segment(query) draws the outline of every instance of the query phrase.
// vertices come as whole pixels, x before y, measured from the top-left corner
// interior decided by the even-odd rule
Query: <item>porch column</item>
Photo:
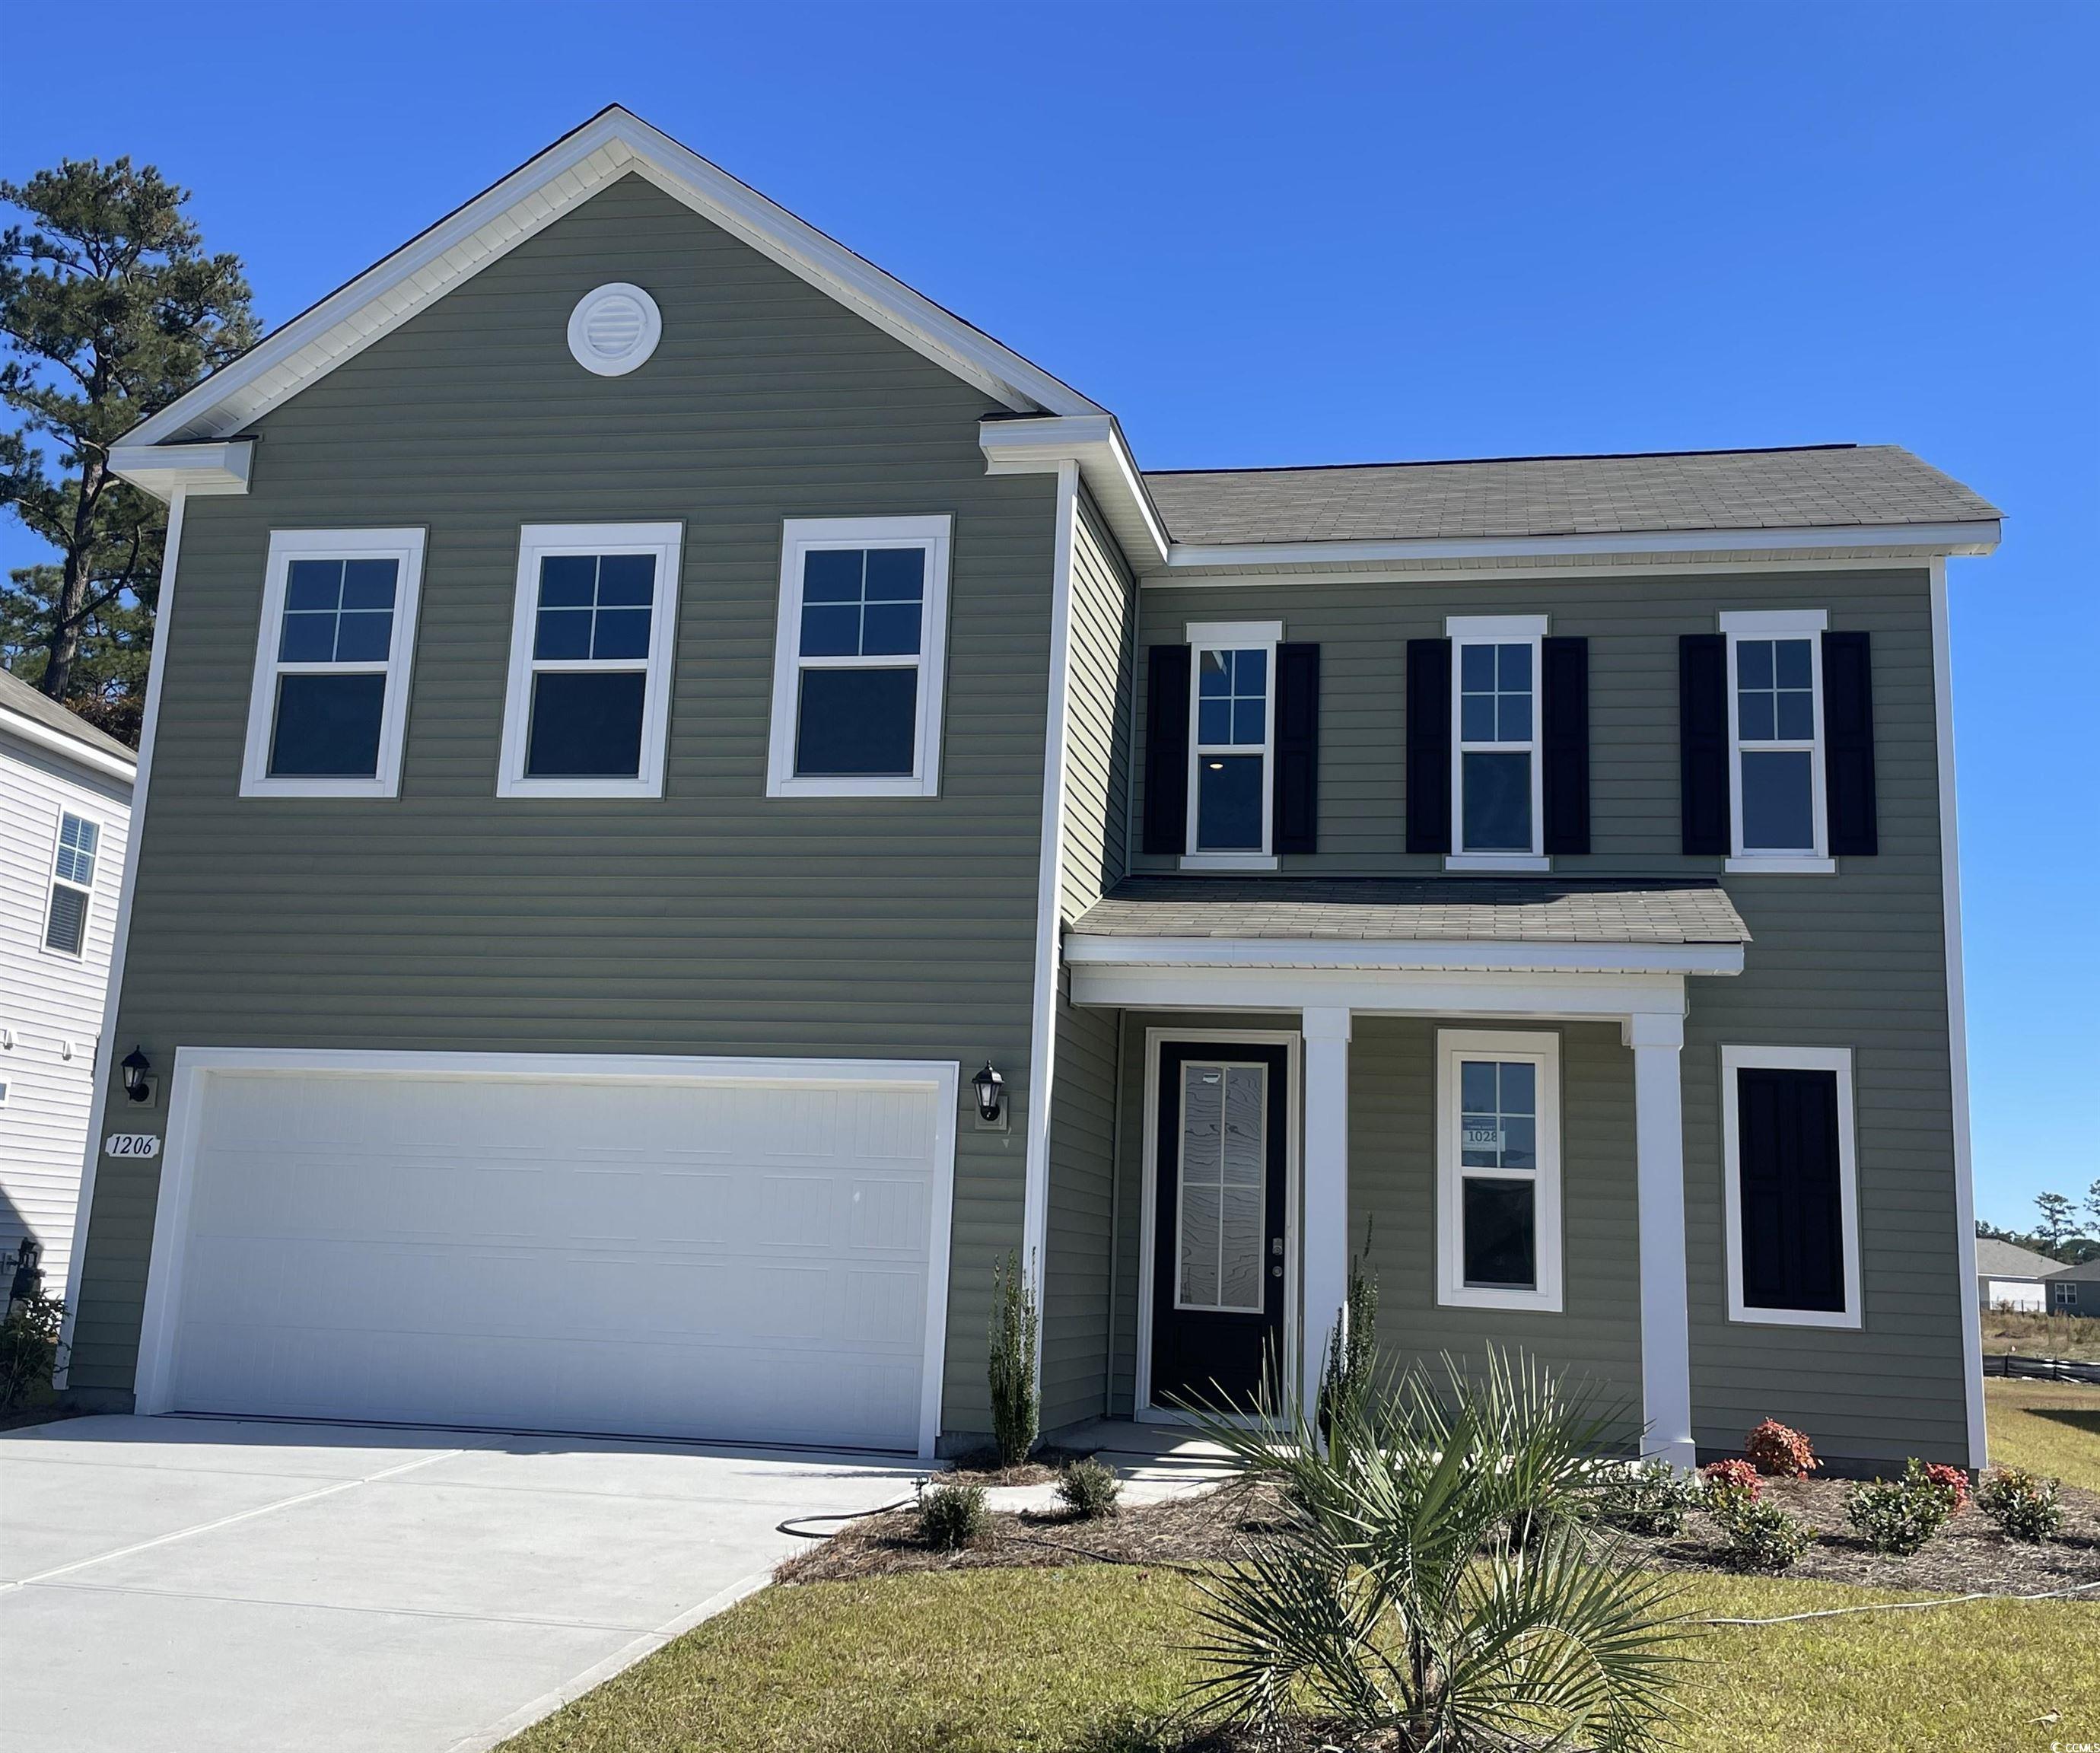
[[[1346,1007],[1304,1009],[1301,1029],[1304,1044],[1303,1195],[1300,1231],[1301,1332],[1299,1394],[1308,1415],[1318,1389],[1330,1331],[1347,1296],[1348,1232],[1348,1071],[1351,1013]]]
[[[1676,1467],[1689,1470],[1696,1463],[1692,1428],[1682,1092],[1679,1071],[1684,1028],[1681,1015],[1640,1013],[1625,1019],[1621,1036],[1635,1055],[1643,1400],[1648,1449]]]

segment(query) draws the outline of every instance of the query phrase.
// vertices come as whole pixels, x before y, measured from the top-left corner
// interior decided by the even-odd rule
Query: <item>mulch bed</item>
[[[1276,1504],[1269,1487],[1233,1483],[1200,1495],[1131,1508],[1091,1522],[1057,1512],[994,1513],[981,1540],[957,1552],[935,1551],[920,1540],[915,1513],[905,1509],[864,1519],[780,1565],[775,1580],[787,1584],[852,1579],[893,1573],[1107,1563],[1199,1567],[1224,1562],[1276,1521]],[[1845,1516],[1842,1482],[1766,1479],[1765,1495],[1820,1530],[1820,1537],[1785,1576],[1933,1594],[2036,1594],[2100,1580],[2100,1495],[2066,1486],[2062,1490],[2063,1525],[2057,1539],[2035,1545],[2010,1539],[1971,1505],[1920,1552],[1907,1558],[1878,1554],[1853,1537]],[[1667,1570],[1730,1571],[1711,1521],[1695,1511],[1684,1534],[1672,1539],[1621,1535],[1643,1564]]]

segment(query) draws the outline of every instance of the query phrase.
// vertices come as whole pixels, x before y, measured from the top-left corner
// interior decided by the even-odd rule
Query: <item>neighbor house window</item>
[[[2078,1285],[2074,1283],[2057,1283],[2051,1287],[2054,1307],[2058,1309],[2075,1309],[2078,1304]]]
[[[1563,1305],[1557,1034],[1443,1031],[1438,1036],[1439,1301],[1448,1305],[1558,1312]]]
[[[1446,866],[1456,869],[1546,869],[1542,850],[1543,781],[1540,740],[1539,679],[1546,619],[1542,616],[1449,617],[1445,625],[1453,653],[1452,848]]]
[[[62,812],[55,853],[43,942],[46,948],[74,957],[82,954],[89,911],[99,855],[100,827],[95,820],[69,812]]]
[[[1273,868],[1273,777],[1276,648],[1282,636],[1282,622],[1190,624],[1187,629],[1193,678],[1190,703],[1192,776],[1184,866],[1199,868]]]
[[[651,797],[662,796],[682,532],[677,523],[527,526],[523,529],[498,795],[568,797]]]
[[[768,784],[771,796],[932,796],[938,794],[951,522],[947,516],[792,519],[784,523]]]
[[[1807,871],[1834,870],[1827,850],[1824,766],[1821,748],[1821,635],[1828,618],[1823,611],[1724,612],[1719,619],[1728,644],[1733,771],[1731,868]]]
[[[1851,1053],[1848,1049],[1725,1045],[1722,1049],[1723,1138],[1729,1311],[1732,1320],[1758,1323],[1853,1328],[1861,1325]]]
[[[274,531],[271,536],[240,790],[243,795],[391,797],[398,794],[424,543],[421,529]]]

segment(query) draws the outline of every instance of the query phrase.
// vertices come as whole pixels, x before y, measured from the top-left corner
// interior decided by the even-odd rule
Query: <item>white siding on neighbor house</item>
[[[7,1102],[0,1109],[0,1249],[11,1258],[25,1233],[42,1243],[46,1292],[61,1295],[66,1278],[103,1018],[130,813],[129,784],[77,766],[60,755],[0,734],[0,1026],[13,1043],[0,1049],[0,1078],[7,1085]],[[60,816],[66,810],[93,819],[100,831],[82,955],[75,958],[43,948]]]
[[[2027,1312],[2042,1312],[2045,1306],[2045,1290],[2041,1282],[2029,1280],[2014,1280],[1979,1278],[1979,1303],[1983,1309],[2007,1309]]]

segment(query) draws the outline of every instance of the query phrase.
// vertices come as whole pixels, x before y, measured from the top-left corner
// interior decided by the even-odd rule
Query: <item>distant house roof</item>
[[[1788,529],[1989,522],[2001,515],[1989,501],[1897,445],[1832,445],[1783,449],[1532,457],[1287,468],[1146,473],[1144,481],[1176,541],[1191,544],[1482,538],[1686,531]]]
[[[0,726],[6,726],[10,718],[28,722],[14,726],[24,731],[31,740],[48,744],[54,740],[75,744],[93,753],[89,763],[105,769],[113,761],[135,773],[138,760],[136,752],[10,673],[0,668]]]
[[[1079,937],[1649,945],[1741,945],[1750,933],[1718,883],[1683,880],[1587,881],[1502,877],[1363,878],[1233,880],[1205,876],[1127,877],[1074,921],[1070,932]]]
[[[2076,1265],[2052,1269],[2047,1275],[2050,1281],[2100,1282],[2100,1256]]]
[[[2007,1278],[2038,1279],[2062,1270],[2059,1263],[2032,1250],[1994,1238],[1978,1238],[1975,1243],[1978,1275]]]

